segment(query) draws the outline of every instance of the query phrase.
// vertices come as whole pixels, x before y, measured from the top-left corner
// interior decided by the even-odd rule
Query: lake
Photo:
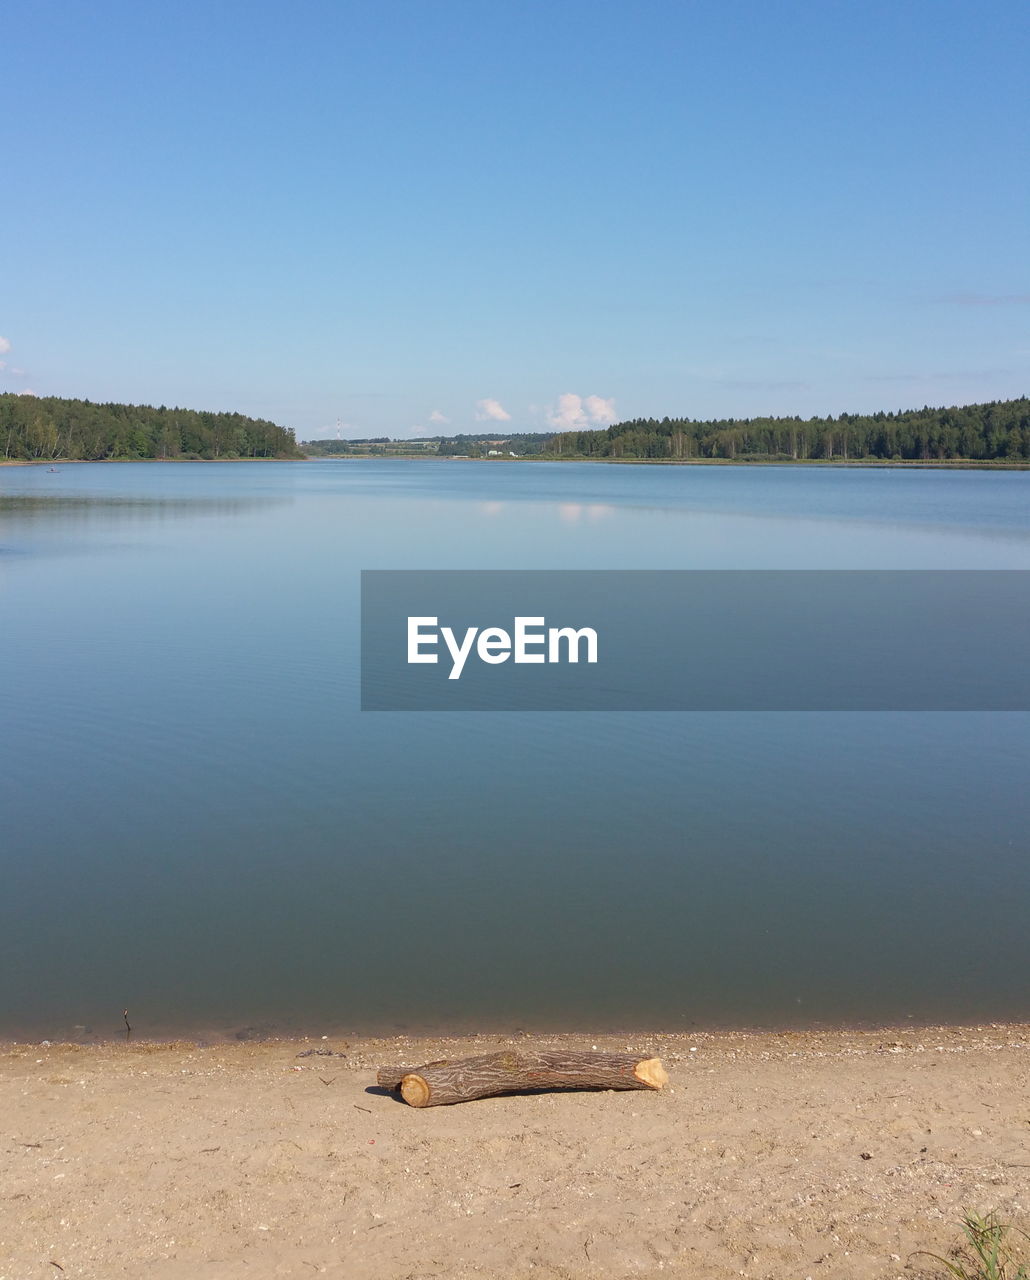
[[[1030,1018],[1030,715],[1022,713],[360,712],[358,579],[361,569],[1030,568],[1030,472],[345,460],[296,463],[68,464],[0,469],[0,869],[0,1037],[102,1038],[122,1031],[125,1007],[137,1035],[233,1035],[412,1030],[617,1029]]]

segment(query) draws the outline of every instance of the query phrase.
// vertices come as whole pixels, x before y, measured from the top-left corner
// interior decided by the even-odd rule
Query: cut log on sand
[[[442,1060],[414,1068],[399,1067],[383,1068],[376,1074],[379,1086],[400,1092],[406,1102],[415,1107],[448,1104],[498,1095],[539,1090],[566,1089],[590,1090],[662,1089],[668,1078],[659,1058],[642,1058],[638,1055],[595,1052],[525,1052],[505,1051],[456,1061]]]

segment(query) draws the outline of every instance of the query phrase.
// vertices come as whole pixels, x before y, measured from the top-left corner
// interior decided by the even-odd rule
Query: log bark
[[[415,1107],[449,1104],[498,1095],[538,1090],[643,1089],[661,1089],[669,1078],[657,1057],[643,1058],[639,1055],[596,1052],[526,1052],[504,1051],[460,1060],[441,1060],[418,1067],[385,1067],[377,1073],[378,1086],[400,1092],[405,1101]]]

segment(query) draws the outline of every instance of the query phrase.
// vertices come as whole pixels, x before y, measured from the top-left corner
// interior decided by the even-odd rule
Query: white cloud
[[[476,412],[475,416],[477,421],[493,421],[506,422],[511,420],[511,416],[500,404],[496,399],[483,399],[476,402]]]
[[[448,424],[449,420],[441,411],[434,409],[429,416],[429,422],[433,424]]]
[[[572,393],[566,393],[559,396],[557,408],[548,411],[547,418],[549,424],[559,430],[572,430],[578,427],[586,425],[586,420],[582,407],[581,397]]]
[[[574,393],[563,393],[558,398],[557,406],[547,412],[547,420],[550,425],[560,431],[582,430],[613,423],[617,418],[614,399],[591,395],[584,398]]]
[[[584,403],[588,416],[592,422],[609,425],[616,420],[615,402],[613,398],[604,398],[594,395],[586,397]]]
[[[0,336],[0,354],[5,354],[11,350],[11,341],[5,337]]]
[[[37,394],[33,389],[29,388],[25,388],[17,391],[15,394],[26,396],[30,396],[35,397]]]
[[[6,362],[4,361],[0,361],[0,371],[4,370],[6,367]]]

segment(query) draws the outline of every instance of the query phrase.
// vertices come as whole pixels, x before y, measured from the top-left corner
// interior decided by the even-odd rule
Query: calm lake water
[[[0,1036],[101,1037],[119,1032],[125,1007],[138,1034],[424,1029],[583,1029],[1030,1017],[1030,715],[1018,713],[362,713],[359,709],[359,570],[378,568],[1030,568],[1030,474],[785,468],[681,468],[418,460],[243,464],[88,464],[0,469]]]

